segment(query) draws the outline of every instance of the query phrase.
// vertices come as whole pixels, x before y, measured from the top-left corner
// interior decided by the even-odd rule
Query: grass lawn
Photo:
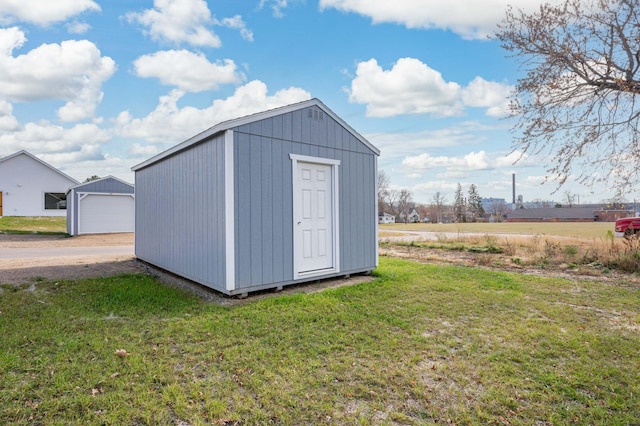
[[[434,232],[453,233],[459,232],[480,233],[532,234],[551,235],[570,237],[593,238],[606,237],[608,231],[614,232],[614,222],[561,222],[545,223],[544,222],[518,223],[500,222],[502,223],[459,223],[437,224],[388,224],[379,226],[380,231],[384,231],[389,232],[407,230],[417,230]]]
[[[640,289],[591,281],[553,279],[470,268],[427,265],[383,257],[374,282],[304,295],[280,295],[226,307],[207,303],[141,275],[69,282],[38,282],[18,288],[0,286],[0,418],[6,424],[426,424],[430,422],[468,424],[637,424],[640,417]],[[130,355],[122,358],[113,353],[124,348]]]
[[[32,217],[10,216],[2,216],[0,219],[0,233],[29,233],[52,234],[62,234],[66,233],[66,217]]]

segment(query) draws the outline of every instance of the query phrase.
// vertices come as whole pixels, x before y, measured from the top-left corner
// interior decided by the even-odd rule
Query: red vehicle
[[[617,219],[615,223],[615,237],[623,237],[640,236],[640,217],[632,217],[628,218]]]

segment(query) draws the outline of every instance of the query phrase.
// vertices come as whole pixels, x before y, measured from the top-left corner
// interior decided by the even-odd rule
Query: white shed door
[[[297,162],[298,171],[297,175],[299,186],[298,203],[295,213],[297,222],[295,227],[298,240],[298,273],[303,273],[333,268],[334,264],[333,196],[332,167],[329,165]]]
[[[79,200],[78,211],[79,234],[133,232],[135,216],[134,211],[135,205],[134,198],[128,194],[89,194],[84,196]]]

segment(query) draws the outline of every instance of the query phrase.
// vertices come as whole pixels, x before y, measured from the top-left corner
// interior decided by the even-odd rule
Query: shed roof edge
[[[219,123],[152,157],[147,160],[132,167],[131,170],[136,171],[160,161],[192,146],[207,138],[230,129],[250,123],[312,106],[316,106],[320,108],[328,115],[338,122],[377,155],[380,155],[380,150],[371,143],[336,114],[317,98],[313,98],[309,100],[272,109],[225,121]]]
[[[108,179],[113,179],[131,187],[135,189],[135,185],[118,178],[112,175],[109,175],[102,178],[94,180],[88,182],[84,182],[74,186],[68,188],[67,193],[74,189],[77,189],[84,186]]]

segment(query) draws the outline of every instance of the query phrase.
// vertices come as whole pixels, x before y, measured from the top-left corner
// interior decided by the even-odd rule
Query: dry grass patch
[[[493,235],[468,235],[452,238],[441,235],[436,241],[426,240],[403,242],[382,239],[380,245],[382,254],[387,254],[426,261],[431,260],[459,264],[473,264],[481,266],[511,269],[531,269],[561,271],[586,275],[600,275],[615,271],[630,273],[640,272],[640,239],[615,238],[610,231],[604,238],[587,238],[535,235],[531,236]]]

